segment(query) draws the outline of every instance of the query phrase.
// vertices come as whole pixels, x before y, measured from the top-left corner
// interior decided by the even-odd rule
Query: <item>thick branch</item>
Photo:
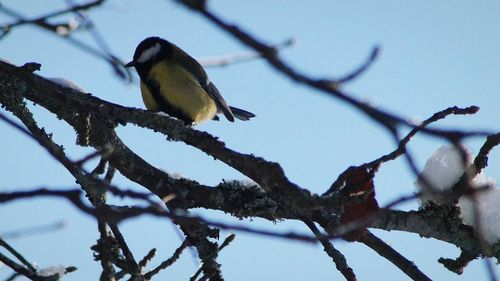
[[[442,206],[438,208],[429,208],[419,211],[411,211],[407,212],[392,210],[380,210],[378,215],[375,220],[369,226],[385,230],[395,230],[415,233],[427,238],[433,238],[448,242],[455,245],[468,253],[480,255],[481,251],[474,235],[474,231],[471,227],[463,225],[461,221],[458,217],[454,206]],[[497,247],[492,256],[500,261],[500,252]]]
[[[335,195],[328,198],[322,198],[297,187],[287,179],[279,165],[251,155],[246,155],[226,148],[226,145],[207,133],[188,128],[176,120],[150,112],[122,107],[60,86],[37,76],[7,64],[0,62],[0,103],[5,105],[26,98],[39,104],[69,123],[77,131],[79,144],[92,146],[98,149],[112,145],[113,151],[109,157],[109,162],[128,178],[142,185],[161,198],[175,194],[177,206],[184,208],[200,207],[228,212],[238,217],[255,216],[272,220],[281,219],[297,219],[298,215],[306,213],[305,217],[315,217],[308,214],[322,213],[322,220],[329,220],[342,209],[342,203],[353,199]],[[203,185],[187,179],[176,179],[150,165],[122,143],[113,130],[118,123],[122,124],[131,123],[167,134],[170,139],[185,142],[221,160],[257,181],[267,192],[256,186],[250,187],[233,182],[222,183],[215,188]],[[403,212],[393,217],[395,211],[383,211],[370,226],[385,229],[397,229],[421,234],[425,232],[424,236],[437,238],[478,253],[478,248],[472,233],[462,226],[451,229],[441,229],[442,225],[446,223],[446,217],[442,217],[433,224],[428,223],[428,218],[424,215],[433,213],[427,210],[417,214]],[[451,238],[453,233],[458,233],[459,237],[466,238],[467,242]],[[426,227],[410,226],[404,220],[411,220],[415,224],[422,224]],[[498,249],[493,255],[499,256]],[[329,233],[336,225],[332,224]]]
[[[4,97],[0,96],[0,102],[5,103],[14,96],[26,98],[43,106],[70,124],[77,132],[80,145],[90,145],[100,149],[109,145],[115,149],[109,159],[112,165],[128,178],[146,187],[161,198],[171,194],[177,194],[179,189],[183,191],[197,189],[196,192],[189,192],[188,195],[197,202],[199,207],[218,208],[219,202],[225,202],[224,198],[220,198],[220,191],[212,189],[189,180],[176,180],[150,165],[125,146],[116,135],[113,129],[118,123],[124,124],[129,123],[152,129],[167,135],[170,140],[181,141],[198,149],[222,161],[256,181],[270,195],[283,192],[288,195],[287,199],[279,202],[284,209],[291,209],[296,214],[327,208],[332,211],[338,210],[341,198],[320,198],[301,188],[288,180],[280,166],[276,163],[267,161],[251,154],[243,154],[227,148],[224,143],[207,133],[198,131],[184,126],[182,122],[149,112],[127,108],[98,99],[60,86],[30,73],[27,73],[0,61],[0,88]],[[129,165],[132,161],[136,165]],[[276,196],[274,200],[282,197]],[[308,217],[307,213],[302,217]]]

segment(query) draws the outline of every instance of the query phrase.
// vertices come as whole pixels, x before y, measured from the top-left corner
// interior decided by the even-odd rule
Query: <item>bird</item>
[[[134,67],[140,78],[140,86],[143,102],[148,110],[163,112],[182,120],[188,125],[197,124],[210,120],[219,120],[218,113],[222,113],[229,122],[234,122],[235,118],[245,121],[256,116],[252,113],[236,107],[229,106],[216,87],[209,79],[204,69],[199,62],[173,43],[159,37],[148,37],[137,45],[133,58],[125,67]]]

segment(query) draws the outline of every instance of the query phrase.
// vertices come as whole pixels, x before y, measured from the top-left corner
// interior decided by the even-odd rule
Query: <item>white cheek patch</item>
[[[142,52],[141,56],[137,59],[137,62],[142,63],[143,63],[149,60],[155,56],[160,52],[161,47],[159,43],[156,43],[155,45],[149,48]]]

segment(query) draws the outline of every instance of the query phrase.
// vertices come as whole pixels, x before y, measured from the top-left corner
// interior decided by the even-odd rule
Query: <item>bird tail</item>
[[[229,107],[234,116],[235,117],[241,120],[246,121],[256,116],[256,115],[248,111],[238,108],[230,106]]]

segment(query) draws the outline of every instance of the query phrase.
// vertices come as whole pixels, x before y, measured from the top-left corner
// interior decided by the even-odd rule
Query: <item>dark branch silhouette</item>
[[[67,200],[80,211],[96,219],[100,237],[92,249],[102,268],[99,280],[118,280],[128,275],[134,280],[150,280],[173,265],[185,249],[195,249],[202,266],[191,276],[191,280],[223,280],[221,266],[217,260],[218,254],[235,238],[232,234],[219,244],[219,230],[228,230],[309,243],[321,243],[326,253],[346,280],[356,280],[356,275],[343,254],[333,246],[333,241],[344,239],[367,246],[392,263],[413,280],[432,280],[411,261],[365,228],[406,231],[458,246],[462,252],[456,260],[441,258],[440,262],[450,270],[459,274],[472,259],[484,258],[491,280],[497,280],[489,256],[500,260],[500,242],[488,246],[482,233],[477,198],[488,187],[472,188],[470,181],[487,166],[489,153],[500,143],[500,133],[458,129],[435,129],[431,125],[451,115],[473,115],[480,109],[475,106],[462,108],[453,106],[438,112],[419,124],[413,124],[404,117],[387,110],[376,108],[346,93],[341,86],[364,75],[377,58],[380,49],[374,46],[367,59],[352,71],[337,79],[312,77],[286,63],[280,56],[280,51],[292,44],[292,39],[280,44],[267,44],[240,27],[228,22],[208,9],[205,1],[179,0],[178,2],[196,12],[249,48],[249,52],[232,54],[204,61],[207,66],[221,66],[261,58],[286,77],[354,107],[388,132],[395,142],[395,149],[370,162],[347,168],[322,195],[313,193],[288,179],[281,165],[258,156],[237,152],[213,135],[185,126],[182,121],[148,111],[124,107],[55,83],[33,73],[41,68],[36,62],[19,67],[0,61],[0,103],[4,111],[12,113],[18,121],[0,111],[0,119],[40,145],[76,179],[79,188],[63,189],[36,188],[29,191],[0,192],[0,203],[51,196]],[[390,161],[403,157],[416,177],[420,174],[408,145],[416,134],[426,134],[451,144],[459,150],[465,163],[466,153],[460,144],[465,138],[487,138],[473,163],[454,187],[448,191],[439,191],[422,177],[424,191],[443,198],[443,204],[429,204],[416,211],[400,211],[392,209],[400,203],[417,199],[420,193],[403,196],[380,208],[375,200],[373,180],[379,167]],[[165,135],[168,141],[181,142],[209,155],[231,167],[253,180],[255,184],[226,180],[212,187],[184,177],[176,177],[153,166],[131,150],[115,131],[118,126],[130,124]],[[1,38],[13,32],[20,26],[35,26],[47,31],[109,64],[118,76],[129,81],[131,77],[88,15],[81,13],[101,7],[106,1],[100,0],[79,4],[67,0],[68,8],[30,18],[4,5],[0,6],[0,11],[15,19],[11,23],[3,23]],[[182,231],[183,241],[170,257],[149,271],[143,269],[154,261],[156,248],[139,260],[119,228],[121,222],[144,215],[153,216],[173,222]],[[92,147],[94,151],[79,159],[71,159],[46,129],[39,126],[36,118],[26,105],[29,101],[44,108],[74,129],[79,146]],[[217,222],[188,213],[194,207],[222,211],[236,218],[262,218],[270,221],[291,220],[303,222],[312,234],[285,233]],[[39,275],[31,263],[1,238],[0,245],[17,259],[19,263],[0,253],[0,260],[16,272],[13,277],[22,275],[32,280],[55,280]],[[463,224],[456,206],[452,202],[462,196],[472,198],[476,222],[473,228]],[[145,188],[144,192],[133,191],[111,183],[116,171]],[[121,206],[109,204],[106,199],[108,195],[139,200],[143,205]],[[88,32],[97,47],[71,37],[74,30]],[[53,17],[70,14],[76,16],[78,24],[54,22]],[[354,206],[367,207],[369,201],[375,206],[366,213],[351,213]],[[91,172],[82,166],[99,156],[100,162]],[[357,230],[362,230],[352,240],[346,237]],[[353,172],[365,170],[366,179]],[[402,129],[411,129],[404,137],[400,137]],[[345,220],[345,215],[350,215],[355,219]]]

